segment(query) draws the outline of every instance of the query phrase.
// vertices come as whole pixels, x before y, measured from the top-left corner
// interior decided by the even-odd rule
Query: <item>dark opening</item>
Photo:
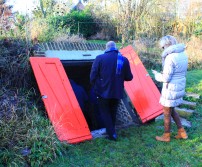
[[[62,61],[63,66],[69,79],[74,81],[77,84],[84,88],[84,89],[88,96],[88,100],[85,104],[85,109],[82,109],[84,115],[90,129],[90,130],[94,130],[102,128],[104,128],[104,126],[101,120],[100,114],[98,110],[98,108],[95,103],[96,102],[92,100],[92,94],[90,80],[90,73],[93,61],[94,60],[90,60],[86,61]],[[125,92],[124,97],[124,98],[120,103],[120,104],[118,108],[117,117],[116,121],[117,127],[123,127],[136,123],[134,124],[140,123],[138,116],[128,97]],[[79,103],[79,99],[77,98],[77,99]]]
[[[80,105],[85,118],[90,129],[91,130],[99,129],[103,127],[99,127],[96,117],[96,113],[95,111],[96,109],[90,97],[92,95],[91,94],[90,73],[93,61],[94,60],[89,60],[91,61],[62,61],[63,66],[66,72],[68,79],[69,79],[75,94]],[[88,99],[84,98],[84,91],[80,89],[84,89]],[[72,83],[72,80],[74,82],[74,86]]]
[[[75,82],[83,87],[84,87],[85,91],[88,92],[89,92],[91,88],[90,81],[90,72],[92,65],[93,62],[91,61],[86,62],[76,61],[72,61],[66,62],[68,61],[62,61],[62,63],[67,74],[68,78],[74,80]]]

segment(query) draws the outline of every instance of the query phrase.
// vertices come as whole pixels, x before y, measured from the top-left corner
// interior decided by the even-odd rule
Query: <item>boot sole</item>
[[[170,142],[170,140],[161,140],[157,138],[156,139],[157,141],[166,142]]]
[[[178,138],[174,138],[177,139],[185,139],[183,140],[188,139],[188,137],[184,138],[185,137],[182,137]]]
[[[158,140],[156,141],[165,142],[169,142],[171,141],[166,141]]]

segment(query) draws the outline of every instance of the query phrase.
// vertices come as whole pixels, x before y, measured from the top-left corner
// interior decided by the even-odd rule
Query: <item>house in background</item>
[[[81,1],[82,0],[79,0],[77,4],[74,6],[73,6],[72,10],[80,11],[84,10],[85,7]]]

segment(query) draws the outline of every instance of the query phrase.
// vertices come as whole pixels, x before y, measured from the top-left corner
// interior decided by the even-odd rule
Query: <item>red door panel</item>
[[[59,140],[62,141],[66,141],[69,143],[77,143],[86,140],[93,139],[81,109],[79,105],[70,83],[62,65],[59,59],[57,58],[31,57],[30,60],[34,74],[36,78],[42,98],[50,120],[51,120],[53,126]]]
[[[130,99],[142,121],[144,123],[158,116],[163,113],[162,106],[159,102],[160,97],[160,93],[156,86],[149,75],[141,61],[138,56],[133,49],[132,46],[128,46],[119,51],[126,57],[127,57],[130,63],[131,70],[133,74],[133,80],[129,82],[125,82],[125,89]]]

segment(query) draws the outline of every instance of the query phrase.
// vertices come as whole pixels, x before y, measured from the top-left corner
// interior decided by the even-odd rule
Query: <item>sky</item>
[[[29,14],[32,10],[33,9],[35,8],[38,3],[39,5],[39,0],[7,0],[7,4],[12,5],[13,5],[13,7],[12,11],[14,12],[19,11],[19,13],[24,14]],[[77,0],[73,0],[74,3],[76,3],[79,1]],[[61,1],[63,0],[59,0],[57,1]]]
[[[33,2],[38,0],[7,0],[7,4],[12,5],[13,5],[13,10],[12,8],[13,12],[14,12],[18,11],[23,14],[30,13],[31,10],[35,7],[36,3],[37,2]]]

